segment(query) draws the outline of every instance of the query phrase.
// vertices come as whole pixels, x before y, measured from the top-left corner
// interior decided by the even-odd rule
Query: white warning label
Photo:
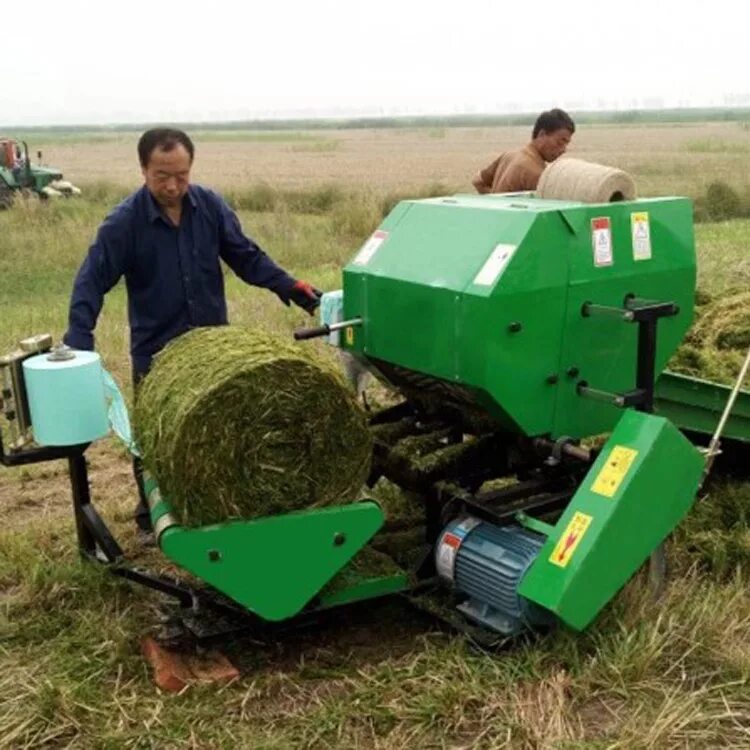
[[[469,517],[464,519],[461,523],[444,533],[440,539],[437,550],[436,559],[436,568],[439,576],[448,581],[453,581],[456,555],[467,534],[481,522],[477,519]]]
[[[631,214],[631,226],[633,257],[635,261],[650,260],[652,256],[649,217],[648,212],[635,212]]]
[[[453,581],[454,577],[454,568],[456,555],[461,543],[461,539],[452,533],[445,533],[442,538],[438,548],[436,563],[438,575],[447,580]]]
[[[592,232],[592,240],[594,263],[595,267],[613,266],[613,253],[611,223],[609,217],[598,217],[591,220]]]
[[[388,237],[389,233],[382,230],[376,230],[361,248],[351,263],[355,265],[367,265],[372,258],[383,243]]]
[[[487,286],[492,286],[502,274],[509,263],[518,246],[514,245],[501,243],[496,246],[472,282],[476,285]]]

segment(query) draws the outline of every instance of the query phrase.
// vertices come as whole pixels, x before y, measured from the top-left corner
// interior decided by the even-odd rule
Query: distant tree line
[[[371,117],[340,119],[263,119],[216,122],[183,122],[174,124],[187,130],[233,131],[240,130],[301,130],[396,128],[526,126],[532,125],[538,112],[519,114],[467,114],[390,117]],[[570,111],[578,124],[630,124],[707,122],[724,121],[750,121],[750,107],[740,108],[699,108],[643,109],[600,111]],[[102,125],[9,126],[0,126],[4,131],[42,134],[46,133],[105,132],[139,132],[154,123],[137,123]]]

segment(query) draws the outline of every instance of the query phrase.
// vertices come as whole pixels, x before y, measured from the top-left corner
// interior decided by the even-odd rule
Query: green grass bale
[[[154,366],[139,388],[135,409],[136,432],[147,468],[153,473],[182,525],[197,526],[238,518],[251,518],[283,513],[306,508],[356,500],[370,467],[371,441],[364,414],[337,371],[314,356],[310,349],[256,329],[228,326],[194,329],[171,343],[155,360]]]

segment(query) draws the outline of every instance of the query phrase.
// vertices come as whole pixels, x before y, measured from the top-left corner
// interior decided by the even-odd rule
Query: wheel
[[[13,202],[13,193],[9,186],[0,178],[0,210],[10,208]]]

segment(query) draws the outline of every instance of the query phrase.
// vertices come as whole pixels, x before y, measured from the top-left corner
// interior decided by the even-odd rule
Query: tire
[[[0,177],[0,210],[6,209],[11,207],[13,202],[13,192],[5,182]]]

